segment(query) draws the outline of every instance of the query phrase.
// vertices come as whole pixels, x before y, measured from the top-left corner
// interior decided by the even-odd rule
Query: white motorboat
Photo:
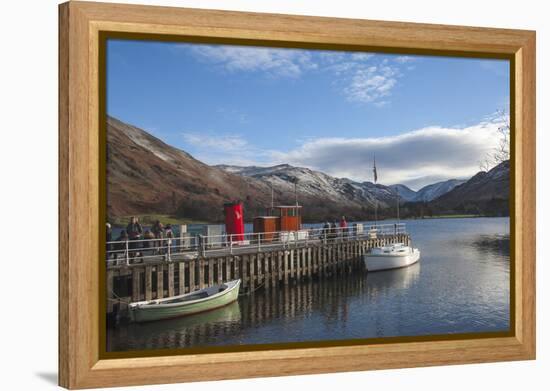
[[[375,271],[392,269],[406,267],[416,263],[420,258],[420,250],[403,244],[404,243],[398,243],[390,245],[372,248],[368,253],[363,256],[363,259],[368,272]]]
[[[395,243],[390,245],[372,248],[362,257],[368,272],[393,269],[406,267],[414,264],[418,262],[420,258],[420,253],[419,249],[410,246],[403,243]],[[376,184],[378,177],[375,157],[373,163],[374,184]],[[377,232],[376,225],[369,233],[369,239],[377,239]],[[397,203],[397,221],[399,225],[399,216],[400,198],[398,192],[396,197]],[[375,221],[377,221],[377,209],[378,205],[375,199]]]

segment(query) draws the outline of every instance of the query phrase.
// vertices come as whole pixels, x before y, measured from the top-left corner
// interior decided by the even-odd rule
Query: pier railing
[[[307,228],[297,231],[284,231],[257,233],[229,234],[204,236],[205,235],[185,235],[175,238],[165,238],[143,239],[107,242],[106,259],[108,266],[139,264],[143,263],[164,261],[169,262],[208,256],[219,256],[245,254],[262,251],[281,250],[304,247],[321,243],[331,243],[367,239],[374,239],[391,235],[406,234],[406,227],[404,223],[382,224],[372,225],[356,224],[346,227],[316,228]]]

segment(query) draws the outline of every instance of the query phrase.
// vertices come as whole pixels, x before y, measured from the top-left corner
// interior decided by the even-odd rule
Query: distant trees
[[[496,116],[501,120],[502,124],[498,129],[498,135],[499,137],[498,144],[492,151],[487,153],[479,163],[480,170],[484,171],[488,171],[495,166],[505,161],[510,159],[510,119],[508,114],[503,110],[497,110]]]

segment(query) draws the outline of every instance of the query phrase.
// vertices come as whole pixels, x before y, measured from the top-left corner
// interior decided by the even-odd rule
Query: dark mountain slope
[[[509,215],[510,169],[509,161],[505,161],[496,166],[488,172],[479,172],[470,179],[447,193],[439,197],[432,202],[433,207],[440,211],[447,212],[452,211],[462,213],[469,213],[491,215]]]

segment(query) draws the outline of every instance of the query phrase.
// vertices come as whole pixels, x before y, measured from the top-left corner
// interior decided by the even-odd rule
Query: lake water
[[[307,282],[266,290],[261,289],[248,296],[240,296],[238,302],[221,309],[185,318],[142,324],[120,325],[107,331],[107,351],[113,351],[274,343],[384,337],[391,336],[411,336],[479,332],[508,331],[510,326],[510,277],[509,218],[466,218],[462,219],[439,219],[406,221],[408,232],[412,235],[413,245],[421,250],[421,259],[419,263],[407,268],[373,273],[357,273],[338,278]]]

